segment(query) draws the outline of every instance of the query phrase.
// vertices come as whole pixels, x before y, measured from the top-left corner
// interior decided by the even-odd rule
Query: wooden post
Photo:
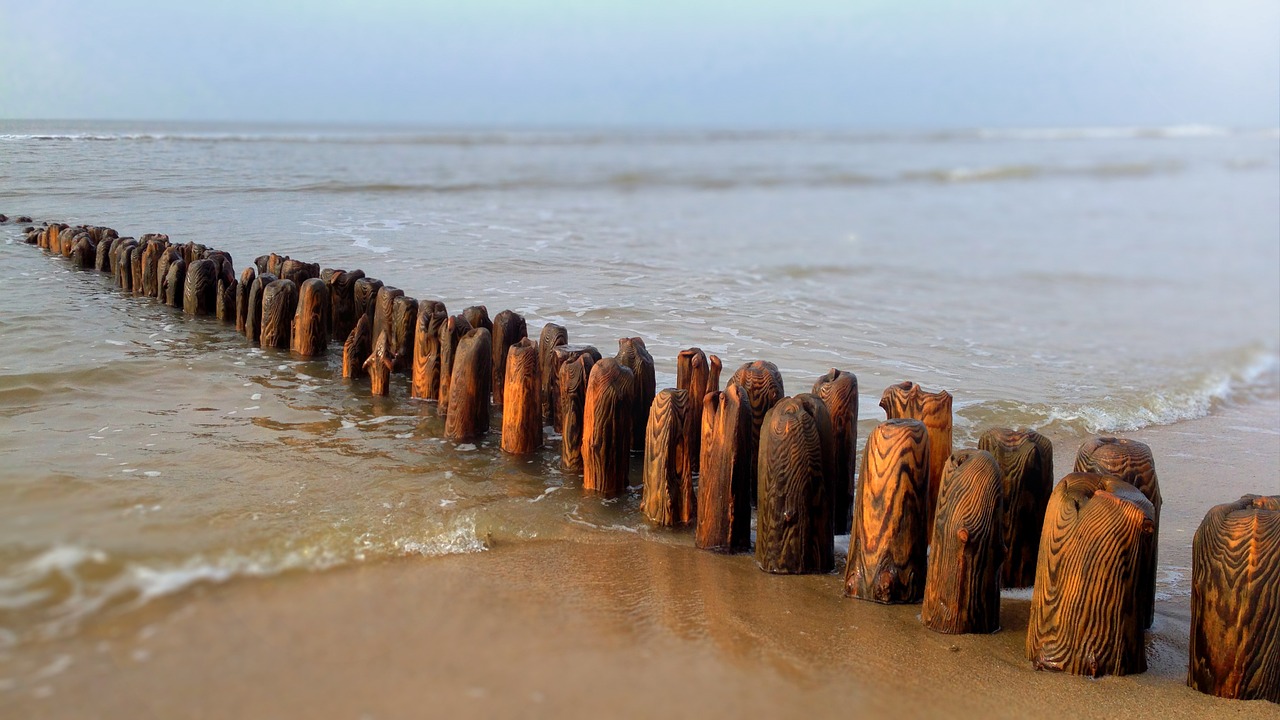
[[[119,240],[116,238],[104,238],[97,246],[95,256],[94,266],[97,271],[106,273],[111,271],[110,257],[113,245]]]
[[[472,328],[458,343],[454,357],[444,436],[448,439],[459,441],[474,439],[488,432],[490,425],[490,412],[492,369],[492,353],[491,336],[488,328]]]
[[[367,315],[370,319],[372,330],[378,295],[383,286],[381,281],[375,278],[363,277],[356,280],[353,287],[354,310],[357,317],[362,314]]]
[[[363,368],[370,377],[371,395],[376,396],[386,396],[389,392],[389,379],[394,363],[394,358],[391,352],[388,334],[384,331],[380,333],[374,343],[372,352],[363,364]],[[367,315],[362,318],[367,321]]]
[[[510,347],[527,337],[527,326],[524,318],[511,310],[503,310],[494,319],[492,324],[493,356],[493,391],[494,403],[500,407],[505,403],[505,369]],[[537,349],[535,344],[529,343],[534,346],[533,354],[535,365],[535,378],[536,374]],[[541,412],[539,391],[540,385],[533,395],[539,400],[539,413]]]
[[[418,301],[411,297],[402,295],[394,298],[392,302],[390,323],[392,328],[392,349],[396,356],[396,371],[412,373]]]
[[[440,377],[440,328],[448,319],[447,309],[443,303],[433,300],[423,300],[419,302],[415,324],[415,333],[411,379],[411,397],[433,401],[438,401]]]
[[[1134,486],[1149,500],[1153,507],[1153,526],[1149,546],[1149,554],[1143,557],[1141,569],[1139,615],[1144,629],[1151,627],[1154,619],[1154,605],[1160,513],[1162,501],[1152,453],[1146,444],[1128,438],[1106,437],[1096,437],[1085,441],[1078,450],[1074,467],[1075,472],[1097,473],[1114,476]]]
[[[1026,643],[1027,656],[1036,668],[1089,676],[1136,674],[1145,671],[1147,666],[1140,613],[1139,568],[1154,525],[1152,504],[1133,486],[1114,477],[1088,473],[1071,473],[1060,481],[1050,497],[1043,526]]]
[[[1187,684],[1201,692],[1220,697],[1246,700],[1261,699],[1280,704],[1280,495],[1266,496],[1246,495],[1236,502],[1219,505],[1209,510],[1194,536],[1192,579],[1190,651]]]
[[[826,404],[831,416],[835,446],[835,466],[834,475],[829,484],[833,492],[832,500],[834,529],[836,535],[848,534],[851,523],[855,482],[856,455],[859,406],[858,381],[854,374],[833,368],[815,382],[812,392]]]
[[[167,248],[163,242],[157,240],[147,242],[144,247],[142,262],[142,294],[153,298],[157,296],[159,283],[158,273],[160,260]]]
[[[751,511],[749,486],[750,480],[749,468],[756,460],[749,455],[752,422],[749,401],[742,386],[731,383],[723,392],[714,389],[703,397],[700,473],[698,484],[696,546],[703,549],[731,552],[750,550]]]
[[[753,505],[755,505],[758,487],[758,464],[755,460],[759,454],[760,434],[765,415],[785,394],[782,378],[776,366],[770,361],[755,361],[743,365],[730,377],[729,384],[738,384],[742,386],[750,403],[752,418],[752,435],[749,453],[753,459],[750,470],[751,475],[750,492]]]
[[[262,325],[260,333],[260,345],[264,348],[289,349],[292,331],[292,323],[298,301],[298,288],[291,280],[280,279],[273,282],[264,289],[262,296]]]
[[[181,253],[174,247],[170,246],[165,248],[161,253],[157,263],[154,297],[160,302],[164,303],[167,296],[167,290],[168,272],[170,264],[176,259],[181,259]]]
[[[146,248],[146,243],[140,243],[129,250],[130,268],[130,285],[124,289],[135,296],[141,296],[143,292],[143,258]],[[69,250],[76,237],[64,231],[63,236],[64,246]]]
[[[980,437],[978,447],[991,453],[1001,468],[1003,507],[1003,535],[1006,552],[1002,573],[1002,586],[1006,588],[1031,587],[1034,581],[1040,534],[1049,497],[1053,488],[1053,449],[1050,441],[1034,430],[1017,430],[995,428],[987,431]]]
[[[299,289],[296,312],[293,321],[291,347],[293,352],[303,357],[314,357],[324,354],[327,348],[328,334],[328,315],[330,308],[327,284],[319,278],[311,278],[304,281]]]
[[[888,604],[921,602],[926,578],[926,552],[929,538],[926,526],[928,491],[929,435],[923,423],[915,419],[900,418],[885,421],[876,427],[867,439],[858,480],[845,577],[845,591],[847,596]]]
[[[461,339],[472,329],[462,314],[448,318],[440,327],[439,338],[440,375],[438,403],[440,412],[447,415],[456,349]]]
[[[365,374],[365,361],[372,353],[372,342],[370,332],[371,323],[368,316],[363,314],[358,317],[356,325],[345,341],[343,347],[343,378],[356,378]]]
[[[117,287],[123,290],[130,291],[132,287],[132,253],[137,247],[136,241],[130,239],[123,242],[120,247],[114,269],[114,279]]]
[[[385,331],[391,344],[391,351],[395,353],[395,330],[392,324],[393,304],[396,298],[404,295],[403,291],[395,287],[384,285],[379,289],[375,298],[374,311],[372,319],[372,331],[375,337],[380,333]]]
[[[711,385],[710,368],[706,354],[698,346],[680,351],[677,357],[677,388],[689,391],[690,397],[689,401],[691,416],[690,422],[695,431],[689,434],[687,455],[693,472],[699,472],[700,467],[703,400],[708,393],[717,390]]]
[[[649,521],[660,526],[670,527],[691,525],[696,519],[693,479],[689,463],[683,456],[687,448],[687,437],[693,432],[689,390],[669,388],[657,393],[653,401],[647,422],[642,480],[643,484],[641,510]]]
[[[543,328],[540,334],[539,345],[539,369],[542,386],[541,391],[542,411],[544,424],[555,426],[557,416],[556,409],[558,397],[552,392],[559,375],[553,375],[552,368],[555,347],[567,344],[568,340],[567,330],[563,327],[549,322]]]
[[[78,237],[73,244],[70,254],[70,258],[74,267],[81,269],[91,269],[93,265],[96,255],[96,244],[91,237],[86,234]]]
[[[946,391],[926,392],[917,384],[909,381],[888,387],[882,395],[880,406],[885,410],[887,418],[913,418],[923,422],[929,433],[928,494],[926,528],[932,528],[942,472],[951,453],[952,441],[952,396]]]
[[[1002,488],[999,464],[989,452],[982,450],[961,450],[951,456],[943,472],[928,564],[921,619],[926,627],[937,632],[951,634],[996,632],[1000,627],[1001,568],[1004,555],[1002,515]]]
[[[472,328],[478,328],[482,327],[489,331],[492,338],[493,326],[488,314],[487,307],[483,305],[465,307],[462,314],[465,317]]]
[[[636,380],[633,410],[631,451],[638,454],[644,453],[648,417],[656,391],[656,374],[653,358],[648,351],[642,338],[638,337],[619,338],[619,350],[615,359],[632,370]]]
[[[164,304],[174,308],[184,307],[184,293],[186,282],[187,264],[183,258],[177,257],[172,259],[169,264],[166,277],[162,284],[164,295]],[[121,265],[127,265],[126,259]]]
[[[210,260],[200,259],[192,263],[186,272],[183,294],[183,310],[186,315],[201,316],[212,314],[215,305],[217,289],[214,264]],[[138,270],[141,275],[141,264],[139,260]]]
[[[281,279],[286,279],[292,281],[296,287],[300,287],[306,280],[319,277],[319,273],[320,269],[317,263],[307,263],[299,260],[287,259],[282,263],[279,275]]]
[[[825,404],[813,394],[781,399],[769,411],[762,426],[758,463],[758,493],[756,562],[765,572],[793,574],[830,572],[834,567],[834,540],[830,489],[827,481],[834,463],[834,443],[831,419]]]
[[[249,307],[249,293],[256,278],[256,270],[252,267],[248,267],[241,273],[236,290],[236,328],[241,334],[245,334]]]
[[[248,307],[246,315],[246,325],[245,334],[250,341],[261,344],[262,312],[262,296],[268,286],[277,279],[274,275],[267,273],[258,275],[251,284],[248,296]]]
[[[588,383],[584,411],[583,444],[583,478],[584,490],[611,497],[626,493],[629,483],[630,444],[632,435],[633,404],[635,400],[635,378],[632,370],[613,358],[603,358],[593,365]]]
[[[501,447],[503,451],[513,454],[522,455],[533,453],[542,447],[544,438],[544,428],[541,417],[540,386],[538,375],[538,354],[536,345],[526,337],[522,337],[510,346],[504,363],[505,371]],[[506,327],[503,322],[495,322],[495,330]],[[502,320],[503,315],[499,314],[498,321]]]
[[[229,284],[225,278],[219,277],[216,284],[215,316],[220,321],[233,324],[236,320],[238,281],[233,277]]]
[[[597,358],[588,354],[580,354],[572,360],[559,365],[557,386],[559,394],[557,404],[562,417],[561,467],[566,470],[577,471],[582,470],[583,433],[586,396],[591,370]]]
[[[354,328],[357,321],[357,314],[355,295],[355,283],[364,277],[364,272],[358,269],[350,272],[340,270],[335,272],[330,280],[329,286],[331,309],[331,320],[334,340],[345,340]]]
[[[589,357],[590,361],[587,366],[588,372],[592,364],[601,359],[601,354],[594,346],[586,345],[559,345],[552,348],[550,368],[550,372],[556,375],[556,380],[551,385],[551,396],[556,399],[555,408],[555,415],[551,424],[554,430],[562,433],[564,420],[564,410],[559,401],[560,396],[559,383],[559,368],[564,364],[584,355]]]

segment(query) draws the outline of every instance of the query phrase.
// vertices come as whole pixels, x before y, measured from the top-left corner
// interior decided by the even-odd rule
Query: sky
[[[309,2],[266,0],[0,0],[0,118],[192,120],[345,123],[464,127],[582,127],[867,128],[1106,126],[1205,124],[1256,127],[1280,126],[1280,3],[1275,0],[988,0],[950,1],[576,0],[316,0]]]

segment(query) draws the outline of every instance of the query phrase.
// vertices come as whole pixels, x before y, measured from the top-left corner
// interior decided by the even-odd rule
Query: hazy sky
[[[706,0],[565,0],[554,2],[503,0],[317,0],[313,2],[138,0],[0,0],[0,117],[304,121],[497,126],[940,127],[1175,124],[1196,123],[1259,126],[1280,125],[1280,2],[1265,0],[818,1]]]

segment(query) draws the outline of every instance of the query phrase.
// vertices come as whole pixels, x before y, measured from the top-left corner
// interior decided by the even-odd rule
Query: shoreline
[[[1191,538],[1208,507],[1251,493],[1274,493],[1280,458],[1280,399],[1227,408],[1200,419],[1123,434],[1151,445],[1164,492],[1156,621],[1147,638],[1149,672],[1094,680],[1033,670],[1022,654],[1030,591],[1004,593],[1001,632],[989,636],[936,634],[919,625],[919,605],[883,606],[842,598],[840,576],[770,576],[757,569],[752,555],[725,556],[694,550],[687,534],[656,539],[625,533],[583,532],[582,539],[499,543],[486,553],[383,561],[325,571],[197,585],[130,611],[93,618],[75,636],[20,650],[31,670],[0,695],[0,708],[17,716],[70,717],[141,715],[197,717],[311,715],[326,717],[398,717],[420,715],[637,715],[745,712],[830,716],[862,711],[872,715],[1026,717],[1201,717],[1229,712],[1238,717],[1276,717],[1274,704],[1215,699],[1186,687]],[[1075,444],[1055,437],[1055,478],[1070,470]]]

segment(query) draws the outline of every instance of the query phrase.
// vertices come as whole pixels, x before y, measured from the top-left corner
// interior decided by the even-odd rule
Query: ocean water
[[[805,391],[831,366],[856,373],[861,387],[860,439],[883,417],[877,399],[889,384],[911,380],[955,395],[955,447],[969,446],[990,426],[1031,426],[1068,440],[1194,419],[1230,406],[1275,401],[1280,390],[1280,131],[1199,127],[862,132],[448,131],[409,129],[0,121],[0,214],[115,227],[122,236],[158,232],[229,251],[240,269],[268,251],[366,273],[421,299],[440,299],[455,313],[474,303],[522,313],[534,337],[546,321],[567,326],[571,340],[614,353],[617,337],[641,335],[657,363],[659,388],[674,385],[676,353],[694,345],[723,358],[725,379],[743,362],[765,358],[780,366],[789,393]],[[343,381],[337,351],[316,361],[253,347],[230,327],[119,293],[98,273],[80,271],[21,242],[20,225],[0,230],[0,562],[0,652],[76,633],[90,617],[128,610],[196,583],[328,568],[403,556],[478,552],[498,543],[635,531],[660,542],[685,542],[686,536],[648,530],[638,512],[638,491],[612,502],[582,495],[579,478],[559,472],[557,442],[530,459],[501,454],[496,433],[474,444],[446,443],[434,405],[408,398],[407,379],[398,377],[388,398],[370,398],[366,381]]]

